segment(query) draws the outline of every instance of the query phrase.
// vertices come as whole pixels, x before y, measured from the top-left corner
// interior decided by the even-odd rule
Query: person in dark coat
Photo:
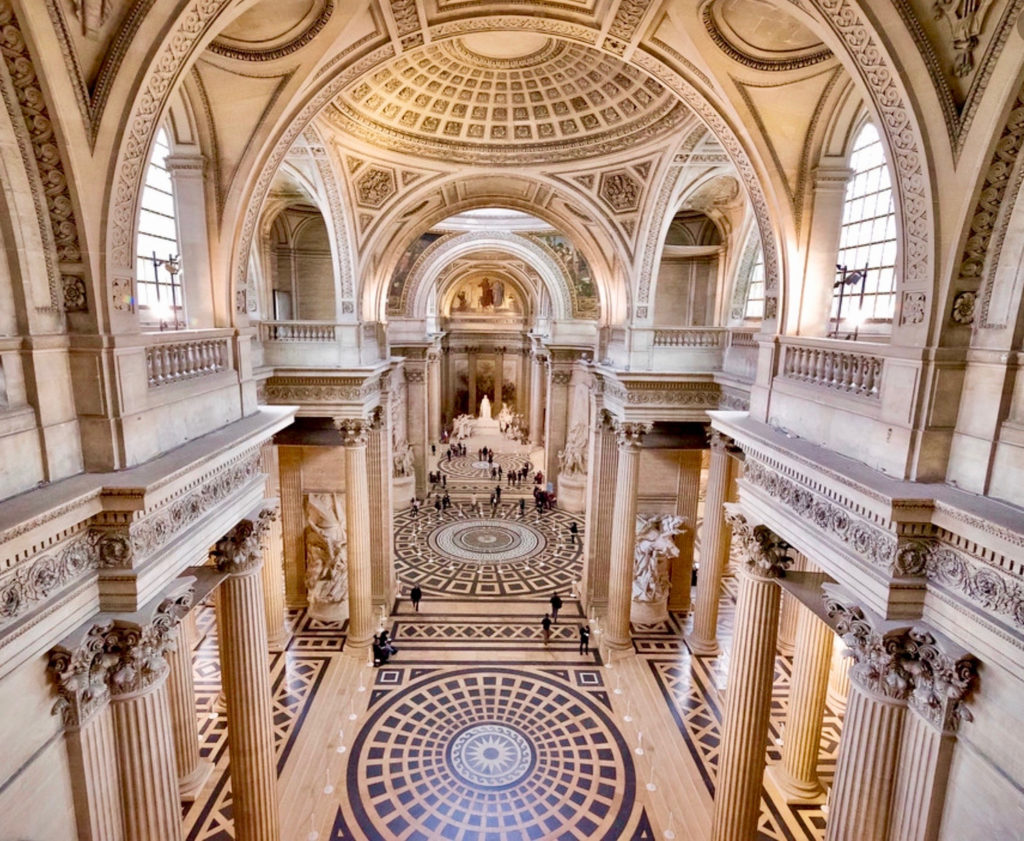
[[[545,645],[549,644],[552,621],[549,615],[545,614],[541,622],[543,635],[543,641]]]
[[[554,622],[557,623],[558,614],[563,604],[561,599],[557,592],[550,597],[551,611],[551,616]]]
[[[577,542],[578,532],[578,524],[573,520],[570,524],[569,529],[571,540],[571,542],[574,546]]]
[[[422,596],[422,591],[418,584],[414,584],[410,592],[410,598],[415,611],[419,613],[419,607]]]
[[[589,648],[590,630],[589,625],[581,625],[579,628],[579,654],[589,654]]]

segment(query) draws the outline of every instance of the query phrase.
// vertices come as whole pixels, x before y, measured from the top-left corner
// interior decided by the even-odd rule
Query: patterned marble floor
[[[601,634],[596,634],[589,654],[578,653],[577,630],[583,618],[577,602],[568,600],[548,644],[543,643],[538,620],[545,603],[534,600],[425,600],[420,613],[400,599],[388,621],[400,653],[386,666],[374,669],[344,653],[345,627],[317,622],[300,610],[290,613],[294,635],[287,651],[270,657],[274,701],[273,712],[284,841],[434,841],[510,841],[514,839],[706,839],[709,829],[717,766],[726,655],[714,658],[691,657],[683,641],[686,617],[674,614],[664,623],[634,627],[637,657],[610,665],[601,658]],[[220,691],[213,610],[202,608],[195,671],[203,756],[216,764],[201,800],[183,807],[188,841],[232,840],[229,756]],[[758,841],[817,841],[825,835],[821,805],[786,806],[764,791]],[[779,656],[768,759],[775,762],[787,703],[790,660]],[[820,773],[827,783],[833,771],[840,723],[830,710],[825,725]],[[722,606],[721,639],[728,648],[736,584],[727,578]]]

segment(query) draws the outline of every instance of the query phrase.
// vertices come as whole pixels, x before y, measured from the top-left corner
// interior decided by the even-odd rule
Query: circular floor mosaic
[[[398,576],[405,585],[419,584],[426,597],[484,597],[549,596],[553,592],[568,593],[582,573],[583,522],[581,518],[556,510],[539,513],[528,506],[524,516],[520,517],[516,503],[502,503],[498,516],[491,518],[470,515],[468,505],[458,505],[440,515],[431,510],[415,515],[408,509],[395,514],[395,565]],[[576,521],[579,534],[576,543],[571,542],[569,526]]]
[[[485,519],[463,520],[443,526],[430,533],[428,540],[432,547],[443,554],[460,560],[478,563],[493,563],[515,561],[531,557],[546,547],[546,540],[539,530],[520,522]]]
[[[489,462],[479,460],[475,453],[468,456],[455,457],[449,461],[443,458],[438,461],[438,469],[452,478],[462,478],[472,480],[490,479],[490,473],[492,466],[501,466],[504,472],[511,470],[517,470],[530,462],[526,454],[499,453],[495,455],[493,465]],[[505,484],[504,477],[501,483]]]
[[[635,771],[628,746],[604,710],[592,699],[552,677],[515,670],[474,668],[433,675],[384,700],[370,715],[356,739],[349,760],[347,777],[352,807],[359,825],[376,833],[369,837],[418,839],[467,838],[500,840],[549,838],[618,839],[630,820],[635,798]]]

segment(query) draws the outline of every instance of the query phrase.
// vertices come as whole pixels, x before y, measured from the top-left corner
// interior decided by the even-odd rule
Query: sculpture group
[[[637,519],[634,563],[633,600],[641,602],[657,602],[667,599],[670,590],[669,561],[680,554],[673,538],[685,530],[685,518],[675,515],[656,514],[652,515],[638,515]]]

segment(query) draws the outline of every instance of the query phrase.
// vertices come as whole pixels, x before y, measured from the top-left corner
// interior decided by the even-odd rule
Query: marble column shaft
[[[390,429],[386,411],[381,411],[377,424],[368,432],[367,459],[369,505],[374,514],[370,519],[371,535],[371,579],[372,601],[375,606],[385,606],[389,611],[395,594],[393,509],[392,502],[392,482],[393,464]]]
[[[413,452],[416,479],[415,492],[417,497],[425,497],[428,491],[427,474],[427,464],[429,449],[427,438],[427,376],[425,364],[422,360],[407,360],[405,364],[405,373],[407,388],[407,425],[406,429],[408,442]]]
[[[636,516],[641,444],[643,436],[650,428],[648,424],[632,423],[618,423],[615,430],[618,454],[610,547],[610,565],[606,639],[610,649],[623,650],[631,647],[630,619],[636,538]]]
[[[828,703],[833,710],[839,714],[845,713],[850,686],[850,668],[854,659],[845,653],[845,646],[839,648],[834,641],[828,682],[827,697]]]
[[[823,790],[817,775],[817,769],[829,671],[831,661],[834,636],[833,631],[810,610],[802,605],[792,596],[787,597],[798,605],[789,706],[784,726],[781,763],[771,769],[774,778],[787,801],[817,797]]]
[[[427,358],[427,368],[428,386],[427,390],[428,444],[435,444],[439,442],[441,437],[441,420],[442,400],[441,367],[440,355],[436,352],[431,352]]]
[[[611,537],[616,491],[615,480],[618,468],[618,450],[614,432],[600,413],[596,413],[592,426],[592,446],[588,461],[588,502],[585,512],[585,552],[583,584],[583,601],[585,610],[603,610],[607,607],[610,567]]]
[[[907,715],[904,724],[888,841],[934,841],[938,838],[949,771],[956,743],[955,734],[938,728],[912,709]]]
[[[218,567],[229,574],[217,590],[217,618],[223,689],[226,702],[235,841],[279,841],[280,829],[276,758],[273,739],[272,706],[262,576],[261,532],[265,530],[267,517],[258,515],[254,520],[244,520],[219,546]]]
[[[543,358],[534,353],[531,358],[529,424],[530,443],[539,447],[543,442],[544,420],[544,373]]]
[[[701,535],[700,568],[697,583],[693,628],[688,637],[688,645],[694,653],[700,655],[714,655],[718,653],[717,628],[722,577],[729,554],[729,531],[724,519],[723,508],[728,493],[732,469],[725,438],[718,433],[712,433],[710,462]]]
[[[799,600],[783,591],[781,601],[779,630],[778,635],[778,649],[780,653],[789,656],[794,654],[796,643],[798,621],[802,613],[803,607]],[[798,552],[793,552],[794,562],[790,570],[801,571],[807,569],[806,559]]]
[[[694,549],[694,529],[696,525],[701,469],[701,450],[682,450],[679,454],[676,502],[676,514],[685,518],[685,529],[674,539],[680,555],[671,560],[670,577],[670,590],[668,608],[673,611],[689,611],[691,604],[691,583]]]
[[[372,601],[372,566],[370,508],[367,469],[367,436],[371,433],[368,422],[362,420],[340,421],[345,449],[345,473],[349,594],[349,622],[346,651],[352,650],[362,659],[374,635],[374,615]]]
[[[183,622],[179,628],[176,645],[167,651],[166,657],[169,665],[168,696],[174,744],[179,795],[182,800],[194,801],[213,768],[212,763],[201,760],[193,672],[192,646],[187,624]]]
[[[716,841],[747,841],[756,837],[766,757],[766,745],[774,671],[780,590],[774,577],[751,565],[741,569],[729,668],[715,796],[711,840]]]
[[[145,687],[113,698],[111,703],[121,779],[125,841],[181,841],[183,833],[174,756],[175,749],[168,703],[167,672],[165,667],[162,674]],[[258,618],[262,627],[263,616]]]
[[[278,459],[280,476],[281,524],[283,542],[285,581],[285,598],[288,607],[299,608],[307,606],[306,595],[304,538],[305,521],[301,477],[302,451],[300,447],[279,446]]]
[[[290,632],[286,620],[286,590],[283,559],[284,555],[282,517],[274,517],[263,539],[263,575],[268,643],[270,650],[279,651],[284,650],[290,638]],[[269,440],[261,447],[260,460],[260,469],[266,476],[265,498],[272,499],[280,497],[280,471],[278,463],[278,448]]]

